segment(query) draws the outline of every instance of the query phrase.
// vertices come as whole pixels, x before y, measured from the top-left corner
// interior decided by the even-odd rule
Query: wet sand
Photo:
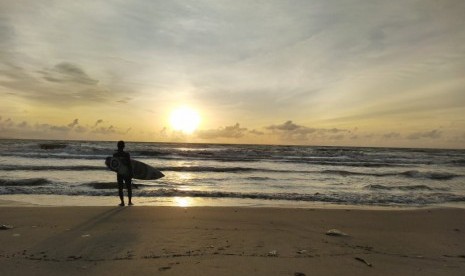
[[[0,230],[0,275],[167,275],[462,275],[465,270],[465,209],[372,210],[212,207],[82,207],[11,207],[1,206],[0,211],[0,225],[13,226]],[[337,229],[349,236],[330,236],[325,233],[331,229]]]

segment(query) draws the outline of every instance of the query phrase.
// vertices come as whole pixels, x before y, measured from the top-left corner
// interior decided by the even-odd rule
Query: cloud
[[[196,135],[198,138],[205,139],[230,138],[235,138],[235,139],[243,137],[247,131],[247,128],[242,128],[239,123],[236,123],[235,125],[223,127],[218,129],[212,130],[197,130]]]
[[[307,143],[315,139],[321,139],[323,138],[333,140],[341,140],[345,138],[344,133],[351,133],[350,130],[335,128],[331,128],[327,129],[323,128],[313,128],[293,123],[291,120],[289,120],[281,124],[276,124],[265,127],[266,130],[270,130],[272,134],[278,135],[282,140]]]
[[[117,133],[117,129],[112,125],[105,127],[99,127],[95,129],[92,130],[92,133],[99,134],[112,134]]]
[[[258,136],[265,135],[265,132],[254,129],[252,130],[250,130],[249,133],[255,135],[260,135]]]
[[[279,135],[282,139],[287,140],[298,141],[304,141],[310,139],[311,135],[317,131],[316,129],[307,127],[300,125],[295,124],[289,120],[282,124],[276,125],[271,125],[264,128],[270,130],[274,134]]]
[[[434,130],[422,132],[416,132],[411,134],[407,136],[407,138],[412,140],[423,139],[436,139],[441,138],[442,134],[442,132],[436,129]]]
[[[386,139],[397,139],[401,137],[401,134],[397,132],[389,132],[391,133],[387,133],[382,136]]]
[[[13,119],[10,118],[6,119],[0,120],[0,128],[2,132],[2,137],[7,137],[19,138],[26,137],[44,139],[48,137],[52,139],[87,139],[99,137],[102,135],[114,134],[120,136],[129,135],[133,129],[133,127],[123,129],[114,125],[106,125],[101,119],[96,121],[93,125],[81,125],[79,118],[75,118],[70,122],[66,124],[53,124],[38,122],[33,123],[26,121],[17,122]]]
[[[21,98],[28,101],[37,102],[55,107],[70,106],[79,106],[85,104],[90,106],[109,101],[113,98],[111,94],[106,87],[99,86],[97,81],[88,76],[81,67],[76,64],[65,62],[60,63],[51,69],[43,68],[36,70],[30,67],[35,65],[19,65],[20,61],[25,58],[18,53],[19,57],[7,57],[6,61],[0,62],[0,85],[7,89],[10,95]]]
[[[294,132],[299,132],[310,133],[315,131],[314,129],[306,128],[308,127],[300,126],[295,124],[291,121],[286,121],[286,122],[280,125],[273,125],[266,127],[268,129],[274,131]]]
[[[14,123],[12,119],[10,118],[6,119],[4,122],[3,120],[3,125],[7,127],[10,127],[14,125]]]
[[[116,101],[119,103],[127,104],[128,102],[132,100],[132,98],[128,97],[124,97],[123,99]]]
[[[71,129],[69,127],[65,126],[57,126],[53,125],[48,128],[53,131],[63,132],[67,132]]]
[[[25,121],[22,122],[17,125],[17,127],[21,128],[25,128],[29,126],[27,122]]]
[[[74,130],[75,132],[80,133],[86,133],[88,130],[88,128],[78,125],[80,126],[75,127]]]
[[[102,121],[104,120],[100,119],[96,121],[93,127],[95,128],[97,126],[102,123],[104,122]]]
[[[64,83],[69,82],[86,85],[96,85],[98,82],[98,80],[95,80],[89,77],[79,65],[68,62],[62,62],[55,65],[51,70],[44,71],[40,72],[43,74],[43,78],[51,82]]]
[[[79,124],[79,120],[78,119],[74,119],[73,122],[72,122],[69,124],[68,125],[69,128],[73,128],[75,126]]]

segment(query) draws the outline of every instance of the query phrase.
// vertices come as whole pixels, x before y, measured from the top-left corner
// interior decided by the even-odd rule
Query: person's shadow
[[[74,261],[78,260],[89,261],[104,261],[102,260],[124,259],[127,254],[128,246],[135,240],[135,236],[131,235],[130,226],[121,224],[116,218],[120,214],[127,212],[128,208],[115,207],[110,209],[102,209],[103,211],[83,222],[79,224],[52,235],[34,245],[28,252],[31,259],[36,259],[61,262],[62,261]],[[93,207],[83,207],[87,209]]]

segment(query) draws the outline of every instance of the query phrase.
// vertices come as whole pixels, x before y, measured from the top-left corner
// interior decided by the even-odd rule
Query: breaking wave
[[[403,177],[415,179],[446,180],[450,180],[459,177],[464,177],[461,175],[444,172],[422,172],[414,170],[395,172],[380,173],[360,172],[345,170],[330,170],[314,171],[275,169],[248,167],[224,167],[202,166],[167,166],[163,167],[158,167],[159,170],[165,172],[193,172],[206,173],[210,172],[221,173],[251,173],[256,172],[279,173],[292,173],[315,174],[324,174],[337,175],[345,177],[356,176],[387,177]],[[97,171],[108,170],[105,166],[78,165],[76,166],[32,166],[18,165],[14,166],[8,165],[0,165],[0,170],[7,171],[80,171]]]
[[[393,191],[391,190],[411,191],[435,191],[433,190],[442,191],[447,191],[450,189],[444,188],[433,188],[426,185],[410,185],[392,186],[388,186],[377,184],[371,184],[373,185],[368,185],[364,187],[365,189],[372,190],[388,190]]]
[[[107,169],[103,166],[27,166],[21,165],[11,166],[5,165],[7,166],[0,166],[0,169],[4,171],[15,171],[19,170],[30,171],[52,171],[56,170],[61,171],[65,170],[68,171],[80,171],[99,170],[103,170]]]
[[[28,179],[10,180],[0,179],[0,186],[39,186],[51,184],[52,183],[48,180],[43,178],[30,178]]]
[[[407,171],[402,173],[404,176],[412,178],[421,178],[437,180],[448,180],[461,176],[456,174],[441,172],[421,172],[414,170],[410,170],[412,171]]]
[[[320,173],[329,174],[334,174],[344,176],[368,176],[381,177],[394,176],[398,176],[417,179],[445,180],[449,180],[453,179],[457,177],[461,177],[463,175],[452,174],[454,173],[438,172],[422,172],[414,170],[401,172],[377,173],[371,173],[357,172],[341,170],[325,170]]]
[[[137,190],[135,196],[140,197],[150,197],[154,198],[163,197],[188,197],[211,198],[253,199],[264,200],[278,200],[308,202],[316,202],[342,204],[361,205],[403,205],[420,206],[430,204],[439,204],[449,202],[465,202],[465,196],[451,194],[451,193],[442,192],[415,194],[417,193],[399,194],[388,194],[384,193],[376,194],[346,193],[319,193],[309,194],[287,193],[232,192],[216,191],[181,190],[172,188],[163,188],[154,190],[144,189]],[[114,183],[101,183],[98,185],[94,184],[95,190],[91,190],[83,189],[79,190],[53,189],[45,187],[36,190],[34,193],[21,187],[14,187],[10,189],[2,191],[2,194],[46,194],[69,195],[104,196],[115,196],[115,190],[109,186],[117,187]]]

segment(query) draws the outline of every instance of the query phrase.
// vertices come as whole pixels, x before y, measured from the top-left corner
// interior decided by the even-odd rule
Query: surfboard
[[[158,179],[164,177],[164,174],[160,171],[149,165],[137,160],[131,159],[131,163],[134,177],[132,178],[143,180],[153,180]],[[124,175],[129,175],[129,168],[120,161],[120,159],[113,157],[106,157],[105,162],[106,166],[111,170],[119,174]]]

